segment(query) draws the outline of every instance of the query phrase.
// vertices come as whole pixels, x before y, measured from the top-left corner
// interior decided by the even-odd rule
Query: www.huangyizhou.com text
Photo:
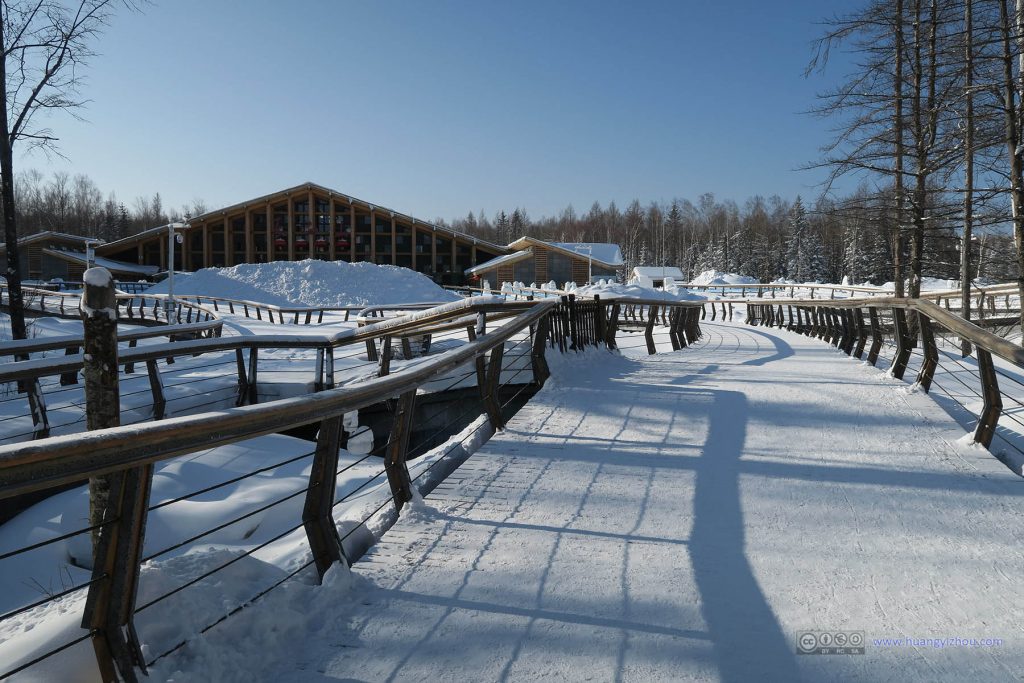
[[[942,649],[947,648],[981,648],[1000,647],[1005,642],[1000,638],[948,637],[941,638],[929,637],[922,638],[910,637],[899,637],[897,638],[874,638],[869,641],[871,645],[884,648],[888,647],[895,648],[902,647]]]

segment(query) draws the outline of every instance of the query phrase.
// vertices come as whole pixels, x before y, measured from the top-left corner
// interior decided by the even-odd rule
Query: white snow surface
[[[954,290],[959,288],[959,280],[951,279],[943,279],[925,276],[927,277],[922,277],[921,287],[922,291],[941,291]],[[894,290],[895,283],[891,281],[884,283],[880,288]]]
[[[421,273],[402,267],[361,262],[351,263],[336,261],[306,260],[294,262],[281,261],[263,264],[243,264],[226,268],[207,268],[188,274],[176,274],[174,285],[175,294],[201,295],[253,301],[285,307],[294,306],[346,306],[455,301],[461,298],[456,294],[445,290]],[[168,293],[168,284],[166,280],[149,289],[146,293]]]
[[[656,289],[635,284],[624,284],[602,280],[601,282],[588,286],[580,287],[575,290],[576,295],[592,296],[597,295],[604,299],[626,298],[649,299],[672,301],[695,300],[706,300],[706,296],[682,289],[674,288],[668,290]]]
[[[623,356],[598,349],[571,356],[549,355],[553,378],[507,425],[422,502],[417,500],[364,559],[317,590],[300,585],[212,631],[171,663],[161,665],[157,680],[198,680],[211,675],[234,681],[537,680],[1005,681],[1024,671],[1024,649],[1017,617],[1024,604],[1017,577],[1024,560],[1024,530],[1009,522],[1024,513],[1022,482],[984,450],[960,444],[964,431],[930,399],[821,342],[781,331],[704,321],[702,342],[679,352],[646,357],[640,337],[623,339]],[[867,653],[856,656],[797,656],[796,637],[805,630],[862,630]],[[999,639],[991,646],[956,645],[955,639]],[[883,645],[881,638],[914,638],[919,645]]]
[[[107,268],[100,266],[95,266],[85,271],[83,275],[83,281],[86,285],[90,285],[94,287],[105,287],[110,285],[113,280],[111,273]]]
[[[715,270],[706,270],[691,280],[690,284],[701,285],[710,285],[757,284],[758,280],[752,277],[731,273],[727,273]]]
[[[554,246],[586,256],[590,256],[594,259],[613,266],[618,266],[623,265],[624,261],[619,245],[612,243],[575,243],[551,242]]]

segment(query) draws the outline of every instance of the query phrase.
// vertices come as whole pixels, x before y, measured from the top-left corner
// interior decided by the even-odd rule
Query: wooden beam
[[[392,265],[397,265],[397,246],[396,223],[393,213],[390,220],[391,232],[391,260]]]
[[[233,220],[230,216],[225,216],[223,226],[224,263],[224,265],[229,267],[235,265],[234,258],[233,236],[234,232],[233,224]]]
[[[253,214],[251,210],[247,208],[244,215],[245,249],[245,263],[255,263],[255,242]]]
[[[356,232],[355,215],[354,205],[350,201],[349,209],[350,221],[350,262],[355,262],[356,258],[356,241],[355,236]]]
[[[273,223],[273,209],[272,204],[268,202],[266,205],[265,209],[267,236],[268,245],[267,246],[268,262],[276,260],[277,256],[276,252],[276,248],[274,244],[275,234]]]
[[[370,261],[373,263],[377,263],[376,246],[376,221],[377,219],[375,210],[371,210],[370,215]]]
[[[436,231],[431,227],[431,273],[437,273],[437,250],[436,252],[437,242]]]
[[[315,198],[312,189],[310,188],[307,195],[307,224],[306,228],[307,232],[307,258],[313,258],[315,253],[315,234],[308,231],[312,230],[317,230],[314,221],[315,216],[314,205]]]
[[[336,218],[336,211],[334,198],[331,194],[328,198],[329,204],[329,251],[329,258],[332,262],[337,259],[336,248],[337,235]]]
[[[295,228],[294,203],[292,198],[288,196],[287,203],[287,245],[288,261],[295,261]]]
[[[204,268],[210,267],[211,263],[210,246],[210,232],[209,223],[204,223],[202,229],[203,255],[202,260]]]

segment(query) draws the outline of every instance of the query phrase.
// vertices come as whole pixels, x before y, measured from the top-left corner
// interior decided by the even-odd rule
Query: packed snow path
[[[354,569],[357,578],[344,601],[299,642],[280,643],[279,659],[269,668],[264,643],[256,676],[271,680],[482,680],[763,681],[1012,680],[1024,670],[1024,639],[1021,635],[1024,491],[1023,482],[987,453],[957,444],[964,431],[930,399],[822,343],[786,331],[704,322],[705,338],[694,348],[652,357],[594,351],[567,360],[550,353],[554,378],[511,422],[424,501],[414,505]],[[797,654],[798,633],[841,630],[864,632],[864,655],[806,656]],[[921,643],[882,645],[881,638],[913,638]],[[953,640],[979,640],[974,648]]]

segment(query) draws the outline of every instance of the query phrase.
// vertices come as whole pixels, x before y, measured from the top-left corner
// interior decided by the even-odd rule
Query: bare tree
[[[46,149],[53,149],[58,137],[39,120],[52,111],[74,111],[84,103],[79,94],[83,64],[93,55],[90,45],[108,21],[115,4],[131,6],[132,0],[81,0],[69,3],[58,0],[0,0],[0,42],[4,56],[0,63],[0,160],[0,188],[7,258],[7,269],[12,335],[17,340],[26,336],[21,284],[15,199],[13,150],[19,142]]]

